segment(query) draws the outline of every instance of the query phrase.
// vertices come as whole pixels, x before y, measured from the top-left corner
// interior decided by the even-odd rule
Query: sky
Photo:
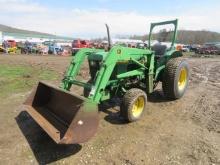
[[[106,36],[106,32],[104,24],[108,22],[112,35],[142,35],[148,33],[150,24],[152,22],[157,22],[179,18],[179,29],[186,30],[207,30],[220,32],[220,0],[183,0],[185,1],[177,0],[61,0],[0,0],[0,24],[8,25],[14,27],[59,35],[71,37],[93,38]]]

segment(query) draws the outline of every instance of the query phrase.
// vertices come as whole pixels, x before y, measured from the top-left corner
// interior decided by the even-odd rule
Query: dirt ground
[[[160,85],[149,99],[147,110],[141,120],[137,122],[128,124],[123,121],[118,115],[119,107],[117,106],[109,109],[110,105],[104,104],[99,114],[100,119],[100,123],[97,134],[88,142],[83,144],[69,145],[56,145],[50,138],[33,120],[21,107],[22,103],[28,95],[28,92],[17,93],[4,99],[0,100],[0,136],[0,164],[72,164],[76,165],[87,164],[105,164],[148,165],[188,165],[220,165],[220,58],[188,58],[191,69],[191,75],[189,87],[184,97],[179,100],[173,101],[167,101],[163,96]],[[25,65],[37,67],[44,69],[50,69],[56,71],[61,79],[64,72],[70,61],[70,57],[34,56],[11,55],[13,56],[0,55],[0,65]],[[60,80],[58,79],[50,83],[58,84]]]

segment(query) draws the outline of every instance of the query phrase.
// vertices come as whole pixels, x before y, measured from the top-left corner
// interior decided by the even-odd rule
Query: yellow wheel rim
[[[145,102],[145,100],[143,96],[141,96],[137,98],[133,105],[132,110],[132,115],[135,117],[139,117],[141,114],[144,108]]]
[[[183,90],[185,88],[187,80],[187,72],[186,68],[182,68],[180,72],[178,83],[178,86],[179,90]]]

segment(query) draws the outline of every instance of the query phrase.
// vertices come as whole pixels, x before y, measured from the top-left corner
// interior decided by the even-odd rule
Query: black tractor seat
[[[152,50],[155,51],[155,55],[158,59],[159,58],[165,54],[167,47],[166,45],[156,44],[153,46],[152,45]]]

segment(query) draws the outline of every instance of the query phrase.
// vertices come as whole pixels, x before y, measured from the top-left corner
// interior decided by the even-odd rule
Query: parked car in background
[[[201,54],[216,54],[214,55],[220,54],[220,45],[206,45],[202,46],[202,47],[198,49],[196,53]]]
[[[196,52],[200,49],[201,45],[195,44],[191,45],[190,46],[190,51],[192,52]]]
[[[46,41],[42,43],[44,44],[42,45],[44,45],[48,47],[48,54],[61,55],[63,51],[62,47],[61,46],[56,43],[58,42],[52,41]]]
[[[57,55],[61,55],[63,50],[62,47],[57,45],[58,44],[52,44],[54,45],[50,45],[49,48],[48,53],[51,54]]]
[[[220,43],[218,44],[215,45],[215,46],[217,49],[217,54],[220,55]]]
[[[11,47],[16,47],[16,41],[14,40],[7,40],[7,42],[10,48]]]
[[[22,49],[21,48],[21,53],[24,54],[31,54],[35,51],[33,51],[34,47],[34,43],[28,42],[30,41],[25,41],[25,42]]]
[[[77,51],[78,52],[81,48],[91,48],[92,47],[91,43],[87,40],[83,40],[77,39],[78,40],[73,40],[72,45],[72,54],[75,55]]]
[[[7,49],[6,47],[4,48],[8,51],[5,52],[10,53],[16,53],[17,49],[17,45],[15,40],[9,40],[5,41],[7,42]]]
[[[143,49],[145,49],[149,46],[147,44],[143,42],[144,43],[138,43],[136,44],[136,48]]]
[[[43,55],[47,55],[49,50],[49,47],[48,46],[41,43],[42,44],[38,44],[37,46],[38,54]]]
[[[182,47],[182,51],[185,52],[190,52],[190,46],[188,45],[183,45]]]

